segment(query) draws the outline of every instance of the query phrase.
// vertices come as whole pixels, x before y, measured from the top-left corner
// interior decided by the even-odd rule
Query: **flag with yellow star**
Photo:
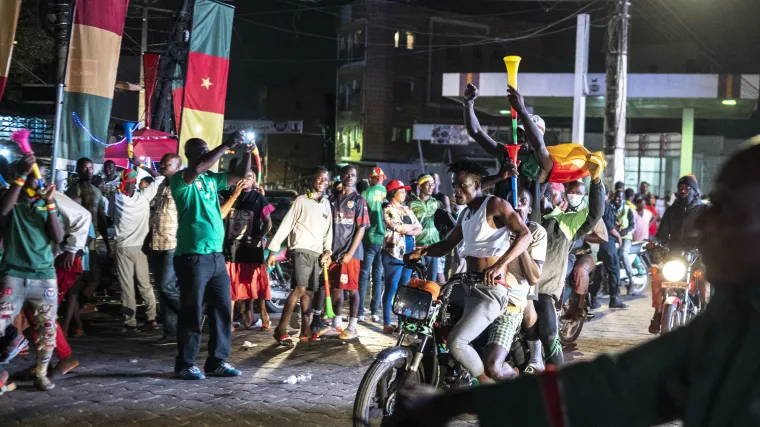
[[[212,0],[196,0],[193,12],[189,51],[184,86],[177,86],[173,88],[175,115],[180,140],[179,153],[185,163],[184,143],[191,138],[200,138],[206,141],[210,149],[219,146],[222,141],[229,61],[231,34],[233,24],[234,8],[227,4]]]

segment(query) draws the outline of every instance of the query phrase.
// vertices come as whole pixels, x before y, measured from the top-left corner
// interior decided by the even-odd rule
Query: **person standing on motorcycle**
[[[670,251],[676,253],[693,249],[700,243],[700,235],[696,227],[697,218],[707,210],[708,206],[701,201],[700,189],[694,175],[689,174],[684,176],[678,181],[676,202],[666,209],[654,239],[656,243],[666,246]],[[656,334],[660,331],[662,315],[662,291],[661,286],[663,279],[660,271],[652,277],[652,305],[655,310],[649,329],[650,333]],[[710,283],[701,278],[698,282],[701,301],[704,305],[709,301]]]
[[[628,199],[627,193],[617,190],[613,197],[612,203],[616,214],[616,227],[621,237],[622,242],[618,248],[618,254],[623,263],[627,276],[628,282],[630,287],[633,275],[632,270],[632,263],[629,254],[631,248],[633,233],[635,226],[635,218],[633,213],[632,204]],[[633,195],[631,189],[631,198]]]
[[[461,241],[465,244],[461,255],[467,259],[468,272],[484,273],[484,283],[472,283],[465,286],[464,314],[448,335],[449,348],[453,357],[475,377],[481,382],[490,382],[479,354],[470,344],[475,339],[509,306],[509,290],[506,282],[508,266],[526,251],[531,241],[531,231],[507,201],[494,196],[483,196],[480,181],[489,174],[482,165],[468,159],[462,159],[450,165],[449,171],[455,174],[454,183],[456,204],[468,206],[460,215],[456,226],[446,239],[428,247],[419,248],[407,255],[404,260],[408,263],[421,261],[425,256],[442,257],[452,251]],[[510,232],[516,235],[514,242],[510,244]]]
[[[601,170],[589,162],[592,179],[588,202],[584,202],[585,186],[580,180],[569,183],[566,190],[567,210],[563,212],[552,204],[552,193],[547,191],[542,203],[552,210],[544,216],[543,226],[547,232],[547,248],[546,259],[542,273],[538,283],[538,300],[533,302],[538,316],[537,322],[525,325],[526,337],[530,342],[535,337],[539,338],[544,349],[545,357],[550,364],[559,365],[565,363],[558,335],[557,303],[564,290],[568,267],[568,255],[573,244],[591,231],[601,218],[603,212],[604,188],[599,177]],[[534,353],[541,354],[539,348]]]
[[[506,379],[514,377],[516,373],[513,369],[504,367],[504,363],[511,349],[514,336],[521,325],[523,320],[523,310],[529,305],[534,310],[531,299],[531,294],[535,296],[535,287],[540,277],[546,255],[547,238],[545,229],[539,224],[528,220],[531,210],[532,202],[529,190],[519,189],[518,205],[515,210],[531,232],[531,241],[527,250],[517,258],[517,262],[513,262],[508,265],[506,281],[510,288],[508,308],[488,327],[488,341],[486,349],[486,374],[492,379]],[[531,364],[538,369],[543,370],[543,362],[540,352],[536,355],[531,352]],[[540,348],[540,342],[536,337],[535,342],[539,344],[530,346]]]
[[[755,145],[734,155],[719,173],[711,198],[712,206],[703,209],[692,230],[702,233],[699,246],[709,279],[716,285],[716,295],[707,309],[688,324],[622,353],[603,355],[592,361],[576,363],[540,376],[526,376],[514,381],[437,393],[414,389],[413,394],[397,396],[393,416],[386,425],[396,427],[418,427],[441,426],[454,417],[466,413],[476,414],[481,427],[508,425],[512,427],[595,426],[638,427],[666,424],[681,419],[685,427],[730,426],[758,426],[757,397],[760,393],[760,372],[757,361],[760,354],[760,264],[756,261],[760,248],[760,168],[760,145]]]

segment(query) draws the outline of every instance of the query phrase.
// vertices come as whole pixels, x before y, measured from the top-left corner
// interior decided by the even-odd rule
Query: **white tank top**
[[[473,213],[468,207],[463,213],[462,211],[460,224],[462,229],[463,237],[462,243],[463,249],[460,256],[464,257],[469,256],[479,258],[484,258],[496,256],[501,256],[506,253],[510,246],[510,233],[507,227],[497,229],[493,229],[488,223],[487,218],[487,206],[490,199],[494,196],[488,195],[477,211]]]

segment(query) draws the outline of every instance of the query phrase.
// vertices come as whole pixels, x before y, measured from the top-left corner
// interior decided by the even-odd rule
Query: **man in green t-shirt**
[[[418,179],[419,197],[408,204],[410,208],[420,223],[423,229],[422,233],[416,237],[416,245],[426,247],[432,245],[440,241],[440,236],[435,224],[434,218],[436,212],[441,206],[440,202],[432,196],[435,189],[435,184],[433,176],[428,174],[423,174]],[[438,277],[438,259],[433,257],[425,257],[421,259],[427,270],[427,280],[442,282]]]
[[[35,377],[34,385],[43,392],[54,388],[54,384],[47,377],[48,366],[55,346],[58,292],[52,247],[63,242],[64,233],[53,197],[56,185],[50,185],[42,196],[38,196],[39,185],[36,179],[26,179],[36,161],[33,153],[27,153],[18,164],[18,176],[0,200],[0,219],[4,225],[2,235],[5,252],[0,263],[0,338],[26,303],[33,307],[38,335],[36,346],[37,350],[37,361],[34,371]],[[5,372],[0,368],[0,379]]]
[[[360,321],[364,321],[364,302],[369,283],[370,271],[372,275],[373,290],[370,305],[370,311],[373,321],[380,322],[378,312],[383,290],[383,268],[380,254],[385,234],[385,229],[383,219],[383,206],[386,196],[386,189],[382,184],[386,177],[384,173],[380,167],[374,167],[368,176],[370,187],[360,194],[366,200],[371,227],[366,230],[363,240],[364,258],[362,263],[359,278],[359,308],[358,317]]]
[[[217,164],[226,151],[244,142],[243,132],[235,132],[219,146],[210,151],[206,142],[199,138],[189,139],[185,144],[184,152],[189,166],[171,177],[170,185],[178,216],[178,227],[174,263],[180,294],[180,309],[178,323],[178,355],[175,362],[175,373],[180,379],[193,380],[205,379],[204,373],[194,364],[200,350],[203,307],[205,301],[211,327],[209,343],[209,355],[204,366],[205,374],[213,376],[230,377],[240,376],[241,372],[224,360],[230,355],[231,335],[231,296],[230,282],[222,250],[224,235],[224,226],[217,192],[235,184],[250,171],[252,145],[247,148],[244,160],[236,172],[216,173],[208,171]]]

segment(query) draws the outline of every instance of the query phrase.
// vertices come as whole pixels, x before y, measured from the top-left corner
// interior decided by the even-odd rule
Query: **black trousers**
[[[538,294],[538,300],[534,301],[534,306],[536,310],[538,319],[537,325],[539,329],[539,337],[541,341],[544,353],[548,357],[546,362],[559,366],[564,363],[564,358],[558,336],[558,329],[559,325],[558,320],[555,300],[552,295],[544,294]]]
[[[173,258],[179,287],[180,309],[178,323],[178,355],[175,362],[175,373],[194,365],[200,350],[202,332],[203,304],[206,303],[206,313],[209,321],[210,333],[208,344],[208,357],[204,366],[206,370],[213,370],[229,357],[231,344],[231,300],[230,279],[227,272],[224,256],[220,253],[203,254],[186,254]]]
[[[612,243],[608,243],[600,246],[598,253],[598,258],[603,264],[608,279],[609,293],[610,297],[617,297],[619,294],[620,270],[620,260],[616,246],[613,241]],[[598,292],[598,288],[592,289],[592,296],[596,296]]]

